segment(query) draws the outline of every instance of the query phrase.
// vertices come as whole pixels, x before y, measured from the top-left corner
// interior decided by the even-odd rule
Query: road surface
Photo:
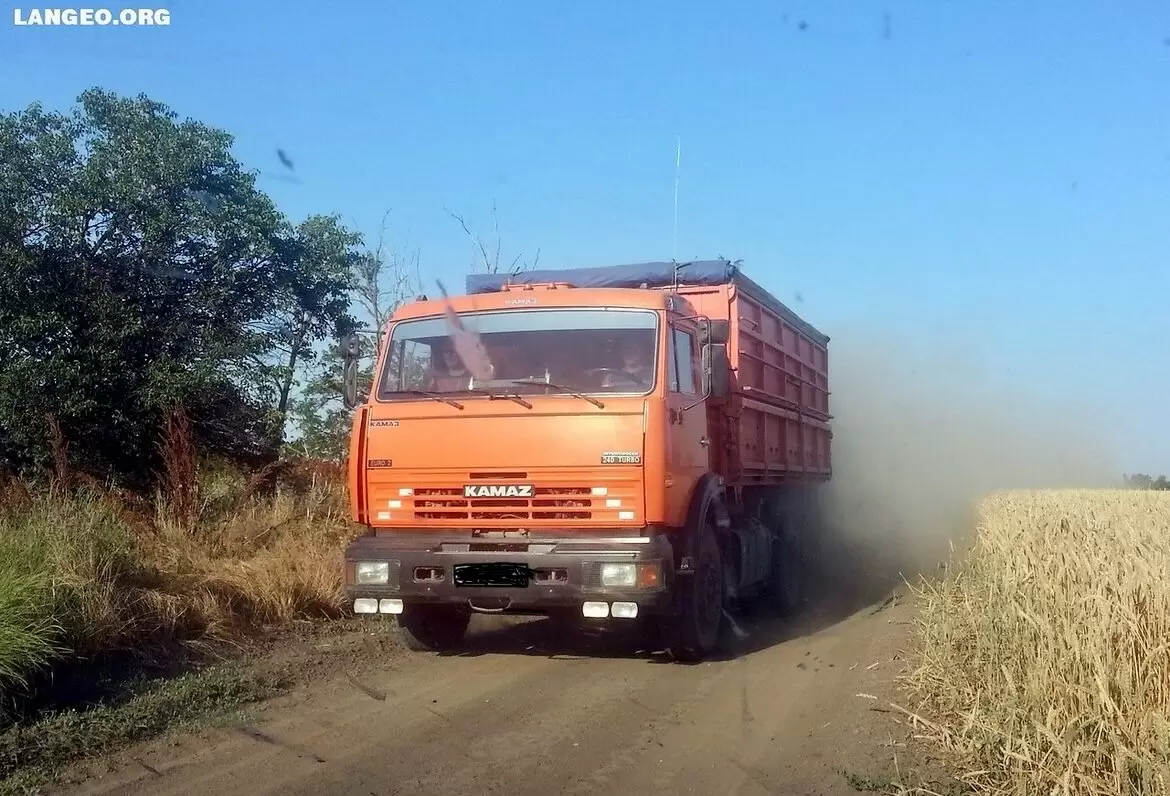
[[[854,794],[845,773],[876,778],[892,770],[894,753],[902,754],[907,730],[886,707],[897,695],[892,681],[906,663],[902,655],[913,610],[908,599],[888,600],[893,582],[812,608],[794,623],[741,623],[748,634],[719,659],[693,666],[669,663],[618,638],[583,641],[592,657],[557,651],[548,623],[541,619],[478,632],[459,656],[399,653],[359,677],[337,671],[266,713],[258,724],[219,730],[137,752],[116,771],[82,783],[69,792],[81,795],[220,796],[418,794],[744,794]]]

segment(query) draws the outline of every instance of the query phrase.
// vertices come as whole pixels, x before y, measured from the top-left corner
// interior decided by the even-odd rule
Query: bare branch
[[[494,255],[489,253],[487,246],[479,235],[474,232],[463,217],[450,209],[445,207],[448,214],[459,223],[463,231],[471,241],[476,261],[472,266],[473,270],[481,268],[484,273],[496,274],[501,272],[502,237],[500,230],[497,202],[493,199],[492,206],[492,225],[496,239],[494,245]],[[535,263],[539,258],[539,249],[537,257],[531,265],[524,260],[522,253],[518,253],[507,270],[512,275],[535,267]]]
[[[493,273],[498,273],[501,249],[501,239],[497,208],[497,202],[493,198],[492,207],[492,216],[494,232],[496,239],[495,253],[492,264],[493,268]]]
[[[493,263],[481,238],[471,230],[465,219],[462,216],[447,208],[447,212],[459,223],[464,232],[471,240],[473,247],[479,255],[485,273],[497,273],[499,268],[493,267]]]
[[[364,312],[366,321],[376,330],[377,343],[374,351],[380,350],[383,329],[397,307],[422,291],[422,283],[420,263],[421,255],[417,249],[404,255],[393,246],[389,232],[390,210],[384,214],[376,245],[357,267],[353,291],[356,302]]]

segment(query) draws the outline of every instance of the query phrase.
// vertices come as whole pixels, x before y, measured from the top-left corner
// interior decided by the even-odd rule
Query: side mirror
[[[362,351],[362,341],[358,332],[352,332],[344,336],[342,342],[344,349],[343,353],[346,360],[354,359],[355,360],[360,358]]]
[[[703,394],[713,398],[724,398],[730,393],[730,367],[725,344],[709,343],[703,346],[701,354],[702,364]]]
[[[358,391],[358,381],[362,342],[360,336],[355,332],[342,337],[341,343],[343,360],[342,373],[342,397],[344,406],[348,409],[354,409],[360,402]]]

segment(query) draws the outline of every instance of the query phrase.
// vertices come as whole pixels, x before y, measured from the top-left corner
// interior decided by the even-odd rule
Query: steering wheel
[[[643,384],[642,380],[624,371],[618,369],[605,367],[590,368],[584,372],[591,374],[617,375],[632,384],[639,385]]]

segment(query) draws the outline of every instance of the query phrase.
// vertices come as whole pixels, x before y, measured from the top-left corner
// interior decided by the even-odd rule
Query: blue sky
[[[452,208],[488,237],[492,200],[498,202],[505,258],[538,250],[546,268],[670,258],[676,135],[683,140],[677,256],[744,258],[746,271],[832,336],[862,326],[952,342],[982,356],[990,369],[1027,375],[1028,389],[1053,401],[1087,401],[1100,407],[1099,428],[1117,437],[1126,470],[1170,471],[1170,426],[1164,409],[1170,390],[1170,276],[1170,7],[1154,2],[897,2],[564,2],[528,0],[246,4],[175,0],[170,28],[14,28],[10,9],[0,29],[0,107],[8,111],[38,101],[63,110],[89,85],[151,97],[236,135],[238,158],[268,175],[281,173],[276,147],[292,155],[301,183],[261,177],[261,184],[291,217],[335,211],[370,235],[389,209],[397,247],[419,250],[426,273],[459,284],[472,259],[468,241],[446,210]]]

